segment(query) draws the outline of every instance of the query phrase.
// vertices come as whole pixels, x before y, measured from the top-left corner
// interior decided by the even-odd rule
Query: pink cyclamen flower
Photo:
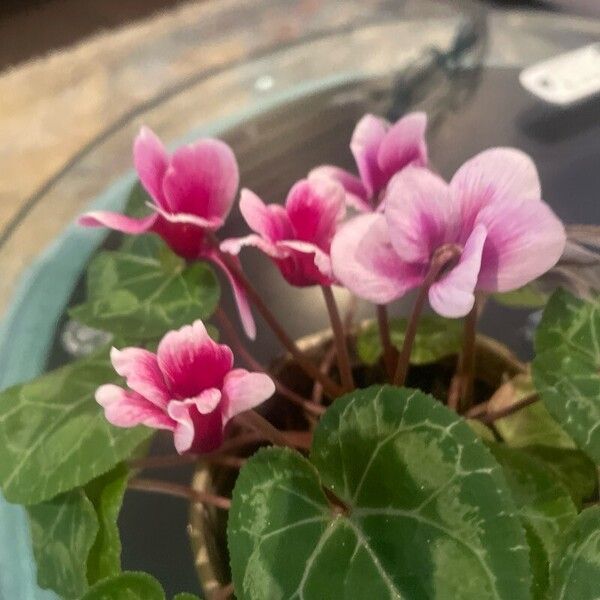
[[[365,115],[357,124],[353,133],[350,145],[359,173],[358,177],[341,168],[327,165],[312,169],[309,178],[329,178],[337,181],[345,188],[349,205],[362,212],[372,212],[382,207],[383,194],[391,178],[409,165],[418,166],[427,166],[428,156],[425,135],[427,124],[427,115],[421,111],[408,114],[392,125],[385,120],[370,114]]]
[[[233,368],[233,354],[228,346],[216,343],[209,336],[203,323],[199,320],[192,324],[168,333],[162,338],[156,354],[141,348],[111,349],[111,361],[118,374],[125,378],[128,389],[109,384],[98,387],[95,400],[104,408],[106,419],[115,426],[128,428],[142,424],[148,427],[173,431],[177,453],[205,453],[217,449],[223,440],[225,426],[235,415],[253,408],[265,401],[274,393],[275,387],[269,375]]]
[[[218,139],[202,139],[192,144],[180,147],[170,157],[160,140],[148,127],[143,127],[134,142],[133,155],[135,167],[142,184],[152,199],[152,214],[142,218],[134,218],[118,213],[103,211],[90,212],[78,218],[81,225],[93,227],[103,226],[128,234],[136,235],[151,232],[161,236],[174,252],[187,260],[210,259],[222,269],[232,286],[244,328],[249,337],[255,338],[255,326],[245,293],[235,278],[219,258],[217,250],[212,246],[210,233],[222,227],[232,207],[239,183],[239,171],[235,155],[228,145]]]
[[[339,224],[345,215],[344,191],[340,185],[335,182],[326,180],[304,180],[296,183],[288,194],[285,207],[276,204],[266,205],[250,190],[241,190],[240,210],[247,223],[255,233],[245,237],[226,240],[220,245],[224,252],[237,255],[243,246],[254,246],[258,248],[273,260],[286,280],[291,284],[297,286],[330,285],[334,282],[329,253],[332,240]]]
[[[409,290],[422,284],[436,253],[450,249],[459,255],[446,266],[429,289],[429,302],[436,312],[446,317],[462,317],[470,311],[474,303],[474,291],[505,292],[519,288],[546,272],[559,260],[566,242],[564,227],[548,205],[541,200],[540,183],[535,165],[527,155],[515,149],[497,148],[485,151],[466,162],[456,173],[449,184],[427,169],[415,167],[406,168],[390,182],[386,198],[385,213],[359,216],[342,228],[332,243],[332,260],[335,276],[354,293],[378,304],[386,304],[403,295]]]

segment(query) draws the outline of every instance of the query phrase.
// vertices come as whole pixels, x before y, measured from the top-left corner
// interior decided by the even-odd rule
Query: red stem
[[[392,345],[390,333],[389,318],[387,308],[385,305],[377,305],[376,308],[377,318],[379,333],[383,351],[384,362],[389,379],[392,380],[394,376],[394,368],[396,364],[396,360],[397,351]]]
[[[419,321],[428,296],[429,289],[434,282],[441,271],[450,261],[460,255],[461,248],[453,244],[449,244],[439,248],[435,253],[431,261],[429,269],[419,290],[408,322],[403,344],[397,364],[394,380],[394,384],[398,386],[404,385],[408,371],[411,352],[416,334]]]
[[[331,286],[321,286],[322,291],[329,315],[335,342],[338,366],[343,387],[348,391],[354,390],[354,383],[346,338],[343,326]]]
[[[231,503],[231,499],[195,490],[190,487],[161,480],[151,479],[134,478],[128,481],[128,489],[137,490],[168,495],[187,499],[191,501],[211,505],[224,510],[229,510]]]

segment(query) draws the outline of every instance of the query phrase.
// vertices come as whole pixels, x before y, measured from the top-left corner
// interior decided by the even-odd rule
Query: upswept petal
[[[368,198],[374,197],[386,183],[385,178],[379,166],[378,159],[379,149],[389,127],[388,121],[367,113],[357,124],[351,139],[350,148],[353,155]]]
[[[240,196],[239,208],[241,213],[249,227],[255,232],[270,242],[274,242],[292,237],[293,233],[293,229],[285,208],[277,204],[265,205],[261,199],[249,189],[242,189]]]
[[[386,220],[382,214],[376,213],[357,217],[343,226],[334,238],[331,249],[331,259],[335,276],[341,283],[358,296],[378,304],[386,304],[402,296],[410,289],[419,285],[422,281],[422,267],[402,262],[391,245]]]
[[[474,304],[474,293],[481,264],[483,248],[486,240],[487,231],[484,225],[480,224],[474,228],[465,245],[458,264],[432,285],[429,290],[429,301],[433,309],[439,314],[445,317],[452,318],[462,317],[469,313]]]
[[[163,410],[135,392],[130,392],[110,383],[97,388],[95,396],[96,400],[104,409],[106,419],[115,426],[128,428],[138,425],[143,425],[154,428],[171,430],[175,429],[175,424]]]
[[[195,143],[179,148],[173,155],[163,180],[163,187],[168,213],[185,213],[209,219],[216,217],[224,220],[231,208],[239,182],[239,172],[236,159],[230,147],[222,141],[214,139],[204,139]]]
[[[144,126],[134,141],[133,152],[134,165],[143,186],[156,203],[161,207],[165,207],[165,202],[162,185],[163,178],[168,167],[169,161],[168,155],[160,139],[156,136],[152,130]]]
[[[180,213],[171,213],[156,205],[148,205],[151,209],[155,211],[163,218],[171,224],[190,225],[201,230],[209,229],[210,230],[215,230],[221,227],[224,222],[224,218],[216,216],[206,218],[191,214],[179,212]]]
[[[548,205],[541,201],[525,200],[520,203],[506,201],[491,204],[482,210],[477,217],[477,223],[483,223],[489,232],[484,249],[478,284],[478,288],[491,292],[505,292],[519,288],[540,276],[554,266],[560,258],[566,245],[566,235],[564,226]]]
[[[308,176],[309,180],[321,179],[332,180],[340,184],[344,189],[346,193],[345,199],[347,205],[361,212],[372,212],[372,207],[367,198],[367,194],[364,185],[360,179],[351,173],[341,168],[330,165],[322,165],[311,170]]]
[[[256,234],[250,234],[246,236],[238,238],[229,238],[220,243],[220,251],[233,255],[238,255],[243,247],[255,247],[269,256],[273,258],[284,258],[287,254],[275,244],[268,241]]]
[[[141,348],[130,347],[119,350],[113,346],[110,353],[111,362],[116,372],[126,379],[127,386],[160,408],[164,409],[170,399],[170,395],[159,367],[156,354]]]
[[[174,431],[174,443],[177,453],[182,454],[187,452],[198,453],[206,453],[217,449],[223,441],[223,435],[222,414],[220,409],[216,407],[213,411],[202,413],[199,409],[205,401],[198,398],[181,401],[171,401],[168,406],[168,415],[176,424]]]
[[[275,385],[271,379],[267,374],[255,372],[249,372],[243,369],[234,369],[226,375],[223,387],[223,426],[236,415],[254,408],[262,403],[273,395],[275,391]]]
[[[78,217],[78,224],[88,227],[106,227],[118,231],[129,234],[137,235],[151,231],[158,218],[158,214],[153,214],[143,218],[137,218],[129,217],[123,214],[105,211],[92,211]]]
[[[330,280],[333,280],[333,275],[330,256],[314,244],[308,242],[304,242],[296,240],[285,240],[278,243],[278,248],[303,254],[312,255],[314,264],[322,276]],[[314,284],[325,285],[329,285],[332,281],[320,280],[312,282]]]
[[[159,344],[157,352],[158,363],[173,398],[183,399],[195,397],[199,389],[220,388],[226,373],[233,367],[233,356],[229,346],[218,344],[210,338],[202,321],[198,320],[191,325],[185,326],[178,330],[169,332],[164,336]]]
[[[470,230],[473,226],[478,212],[489,204],[512,202],[519,203],[523,200],[541,200],[541,186],[536,166],[530,157],[519,149],[498,147],[483,151],[464,163],[455,174],[450,183],[451,196],[461,217],[463,230]]]
[[[455,217],[452,206],[449,200],[448,185],[438,176],[424,168],[409,166],[394,177],[389,184],[385,199],[385,215],[388,223],[390,240],[398,256],[404,261],[411,262],[427,263],[435,250],[444,243],[451,241],[455,227]]]
[[[337,227],[338,222],[342,219],[345,213],[344,192],[342,187],[334,181],[319,179],[310,180],[305,179],[297,182],[291,189],[286,200],[286,211],[293,228],[295,239],[312,243],[327,251]]]
[[[400,119],[388,130],[379,147],[377,158],[379,167],[384,174],[387,180],[409,165],[425,167],[428,162],[428,156],[425,135],[427,124],[427,117],[425,112],[412,112]]]
[[[207,258],[216,264],[222,271],[230,283],[243,328],[248,338],[254,340],[256,336],[256,328],[246,291],[229,268],[216,251],[208,253]],[[240,268],[242,267],[237,257],[232,257],[237,263]],[[229,240],[233,243],[237,240]]]

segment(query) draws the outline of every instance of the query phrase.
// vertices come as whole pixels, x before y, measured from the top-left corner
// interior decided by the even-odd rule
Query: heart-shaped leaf
[[[600,465],[600,298],[592,302],[579,299],[560,289],[553,295],[546,308],[536,334],[536,356],[532,364],[534,383],[550,413],[574,440],[596,463]]]
[[[116,576],[104,579],[100,581],[90,588],[81,598],[81,600],[165,600],[165,595],[160,583],[149,574],[141,572],[125,572]]]
[[[548,302],[548,294],[542,291],[538,283],[535,281],[516,290],[502,293],[497,293],[493,295],[494,300],[503,305],[518,308],[541,308]]]
[[[219,301],[219,285],[213,271],[207,264],[198,262],[188,266],[168,249],[164,248],[157,255],[151,257],[122,252],[102,252],[95,257],[88,269],[88,300],[70,310],[71,317],[89,326],[113,333],[131,342],[158,338],[169,330],[178,328],[197,319],[205,319],[213,313]]]
[[[600,588],[600,507],[596,506],[585,510],[580,514],[574,524],[565,534],[555,562],[551,566],[551,577],[550,599],[555,600],[598,600]]]
[[[532,555],[532,568],[534,577],[533,598],[542,600],[545,596],[548,585],[548,571],[550,560],[555,554],[563,533],[574,521],[577,515],[577,510],[568,490],[543,461],[525,451],[498,444],[491,444],[490,449],[503,469],[520,517],[526,532]]]
[[[37,567],[37,576],[40,587],[54,590],[66,600],[78,598],[94,583],[102,578],[120,573],[120,554],[121,548],[117,522],[126,484],[127,470],[123,464],[92,482],[84,488],[69,491],[45,502],[27,508],[30,522],[33,549]]]
[[[0,486],[8,501],[27,505],[38,504],[61,493],[86,484],[128,458],[142,442],[152,435],[152,430],[141,426],[130,429],[115,428],[106,421],[102,408],[95,402],[94,393],[99,384],[118,381],[108,358],[108,353],[105,349],[97,355],[74,362],[28,383],[12,387],[0,393]]]
[[[287,449],[261,449],[240,472],[234,491],[228,527],[232,572],[237,597],[241,600],[346,598],[473,599],[491,598],[517,600],[531,597],[528,550],[518,516],[500,467],[466,423],[434,399],[420,392],[386,386],[361,390],[337,400],[321,420],[316,430],[310,461]]]
[[[412,364],[418,365],[432,363],[442,358],[456,353],[460,350],[462,337],[462,329],[458,320],[445,319],[436,315],[425,315],[421,320],[412,349],[410,360]],[[376,322],[370,322],[358,333],[356,347],[360,360],[367,365],[373,365],[381,356],[383,351],[378,327]],[[401,349],[407,325],[407,319],[398,318],[390,320],[390,335],[392,343],[397,349]]]

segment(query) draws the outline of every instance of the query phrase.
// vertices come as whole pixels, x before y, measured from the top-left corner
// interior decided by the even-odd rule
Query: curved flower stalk
[[[409,166],[427,166],[428,156],[425,135],[427,124],[426,113],[414,112],[405,116],[392,125],[382,118],[367,114],[359,121],[354,130],[350,145],[359,173],[358,177],[341,168],[329,165],[320,166],[312,170],[309,176],[312,179],[330,179],[338,182],[346,189],[346,199],[349,205],[361,212],[372,212],[383,209],[383,197],[386,187],[393,176]]]
[[[221,250],[229,254],[237,255],[244,246],[254,246],[267,255],[276,265],[284,277],[290,284],[301,287],[315,285],[330,286],[334,281],[329,253],[332,241],[339,224],[345,214],[344,191],[340,185],[332,181],[304,179],[298,182],[292,187],[287,197],[285,207],[275,204],[265,205],[259,197],[249,190],[245,189],[241,191],[240,210],[249,227],[255,232],[245,237],[228,239],[221,243]]]
[[[434,310],[443,316],[454,318],[465,316],[473,309],[475,289],[485,292],[503,292],[517,289],[543,274],[559,260],[565,246],[565,231],[561,222],[542,198],[537,170],[529,157],[516,149],[498,148],[482,152],[464,164],[448,184],[427,169],[410,166],[390,181],[386,197],[385,213],[360,216],[345,225],[336,236],[332,245],[333,270],[337,278],[357,295],[379,304],[386,304],[425,282],[437,260],[437,273],[427,282],[429,301]],[[446,256],[444,264],[438,262]]]
[[[215,263],[225,273],[232,287],[245,331],[249,337],[255,338],[256,330],[245,292],[227,267],[219,258],[211,234],[223,225],[232,207],[239,184],[239,171],[235,155],[228,145],[217,139],[202,139],[192,144],[181,147],[169,156],[159,138],[148,127],[143,127],[134,143],[133,153],[135,167],[142,184],[153,200],[149,206],[154,213],[142,218],[134,218],[118,213],[103,211],[92,211],[79,218],[80,225],[95,227],[103,226],[128,234],[137,235],[149,232],[155,233],[162,237],[174,252],[188,260],[206,259]]]
[[[274,382],[265,374],[233,368],[233,354],[228,346],[214,342],[208,334],[202,321],[198,320],[192,324],[166,334],[159,344],[156,354],[141,348],[111,349],[111,361],[118,374],[125,378],[128,390],[112,384],[103,385],[96,391],[96,400],[103,407],[108,421],[117,427],[132,427],[140,424],[153,428],[173,431],[175,448],[179,454],[211,452],[219,447],[223,441],[225,425],[237,414],[250,410],[268,399],[275,391]]]

